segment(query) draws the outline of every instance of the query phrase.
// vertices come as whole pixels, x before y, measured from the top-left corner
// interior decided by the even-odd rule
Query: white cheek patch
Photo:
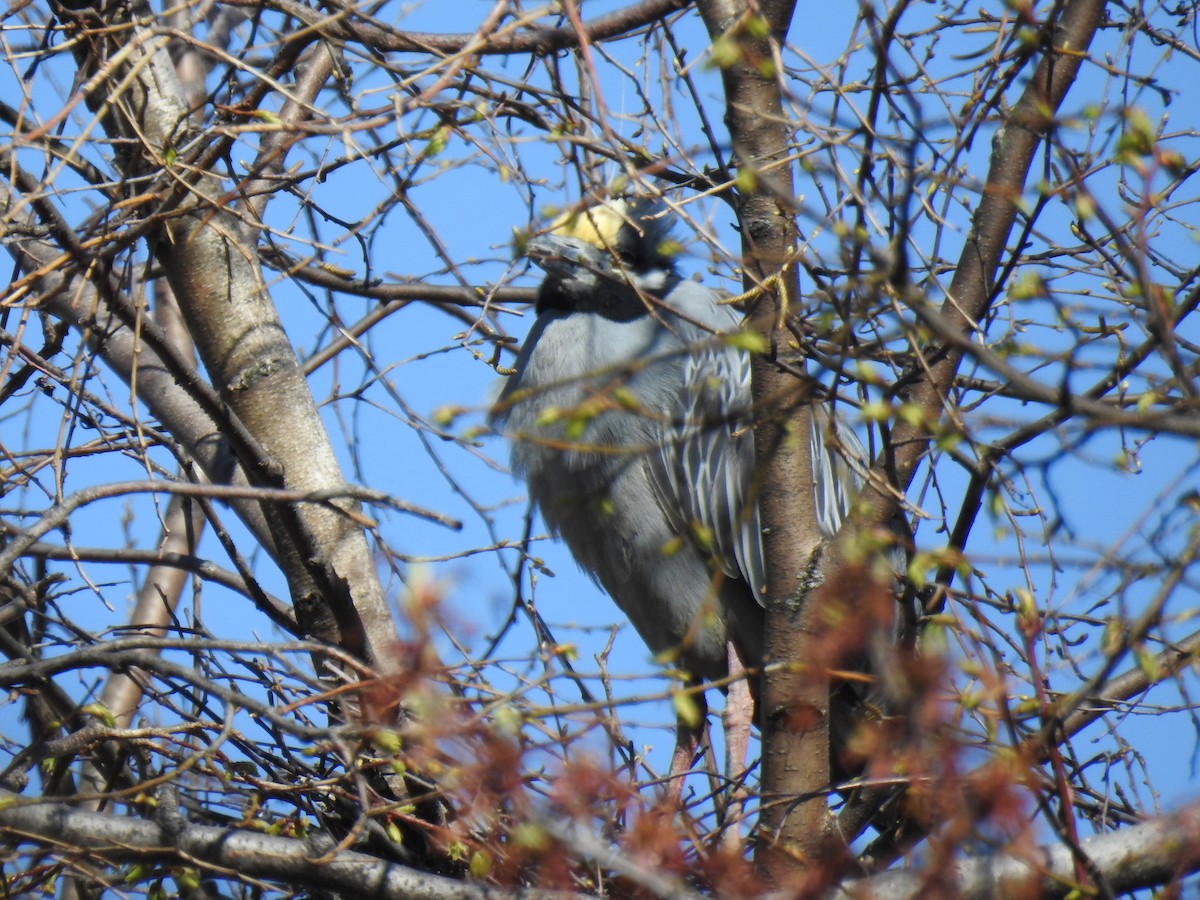
[[[669,277],[669,273],[661,269],[655,269],[644,273],[641,273],[636,276],[630,274],[630,279],[640,289],[647,292],[655,292],[660,291],[666,287]]]

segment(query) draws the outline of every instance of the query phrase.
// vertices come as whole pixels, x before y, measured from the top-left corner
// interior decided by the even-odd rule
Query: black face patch
[[[614,321],[630,321],[648,313],[646,295],[618,275],[589,278],[574,278],[555,273],[546,276],[539,289],[536,307],[537,315],[553,311],[594,313]]]
[[[618,202],[563,217],[550,232],[531,238],[526,248],[529,258],[546,271],[537,302],[538,314],[555,310],[589,312],[617,321],[628,321],[648,313],[648,298],[663,297],[678,280],[672,257],[661,252],[663,247],[673,245],[668,240],[668,229],[661,219],[649,216],[656,207]]]

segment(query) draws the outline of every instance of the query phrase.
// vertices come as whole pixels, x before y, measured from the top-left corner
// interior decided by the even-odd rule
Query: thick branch
[[[940,332],[962,335],[963,340],[930,346],[923,355],[926,366],[915,376],[905,400],[921,409],[923,420],[897,423],[891,435],[895,482],[906,489],[926,451],[964,354],[962,343],[977,330],[999,290],[994,280],[1011,234],[1023,189],[1035,152],[1057,125],[1054,117],[1076,77],[1105,9],[1104,0],[1069,0],[1052,30],[1051,43],[1025,90],[994,137],[987,180],[946,299],[937,314]],[[888,467],[882,459],[874,466],[872,482],[863,493],[870,507],[863,524],[882,525],[894,515],[897,502],[894,494],[875,485],[888,483]]]
[[[1069,0],[1063,7],[1058,22],[1046,24],[1049,44],[1024,92],[993,139],[987,180],[945,302],[932,316],[936,343],[924,351],[905,401],[921,410],[920,417],[909,416],[894,426],[886,453],[875,463],[856,509],[827,555],[831,577],[813,593],[811,603],[821,607],[836,602],[843,573],[856,552],[854,536],[862,526],[881,526],[897,514],[898,498],[909,485],[929,445],[970,340],[1000,290],[995,279],[1017,215],[1019,201],[1036,151],[1056,126],[1055,115],[1075,79],[1104,12],[1104,0]]]
[[[9,842],[36,841],[49,846],[86,849],[88,855],[109,862],[149,861],[199,868],[225,876],[233,872],[255,879],[279,879],[291,884],[336,891],[355,896],[404,900],[497,900],[504,898],[552,898],[566,895],[544,891],[506,891],[429,874],[351,851],[335,852],[327,862],[317,861],[335,847],[332,839],[325,838],[326,846],[317,846],[316,841],[305,841],[231,829],[178,823],[162,824],[107,814],[78,811],[61,804],[10,805],[25,803],[20,796],[2,791],[0,803],[11,804],[0,810],[0,827]]]
[[[1194,803],[1175,813],[1079,842],[1080,848],[1114,891],[1124,892],[1168,884],[1200,868],[1200,804]],[[963,860],[953,865],[951,874],[935,873],[937,890],[961,898],[1002,898],[1024,896],[1051,898],[1081,894],[1076,875],[1076,855],[1064,844],[1039,849],[1030,859],[1003,855]],[[864,897],[874,900],[905,900],[927,896],[931,885],[919,872],[891,871],[845,885],[834,895],[841,900]]]
[[[91,73],[111,65],[113,81],[126,78],[132,86],[103,120],[112,137],[136,140],[140,151],[121,158],[131,176],[145,172],[174,174],[174,195],[165,201],[175,210],[156,249],[203,361],[224,401],[270,455],[282,473],[281,486],[306,492],[341,489],[345,482],[302,371],[261,276],[256,232],[224,209],[226,191],[217,177],[189,172],[191,184],[168,162],[168,151],[186,143],[190,103],[174,69],[165,42],[144,29],[137,20],[153,21],[148,6],[135,2],[121,43],[111,42],[98,33],[78,45],[81,68]],[[353,522],[355,503],[342,502],[349,518],[339,512],[318,506],[263,506],[300,619],[309,633],[351,649],[386,672],[396,668],[395,629],[363,530]],[[276,473],[248,467],[249,480],[262,485],[278,481]]]
[[[767,337],[774,354],[755,358],[752,365],[753,398],[760,416],[755,429],[756,459],[763,486],[758,501],[762,519],[768,601],[759,706],[762,735],[762,788],[765,796],[790,800],[763,805],[759,830],[774,839],[763,841],[760,859],[768,876],[777,881],[797,866],[814,861],[826,839],[829,822],[823,797],[830,780],[829,678],[825,666],[816,663],[821,632],[820,609],[803,601],[812,563],[821,539],[815,505],[815,477],[808,436],[812,428],[811,385],[793,374],[803,369],[803,359],[788,351],[789,339],[780,310],[799,294],[795,266],[788,266],[796,237],[791,219],[793,186],[790,166],[784,163],[791,138],[778,81],[778,52],[794,10],[791,2],[759,3],[758,12],[770,29],[767,37],[752,23],[748,6],[729,0],[709,0],[698,5],[713,43],[734,46],[733,62],[722,68],[727,123],[739,167],[756,187],[738,195],[747,290],[766,288],[751,313],[752,326]]]

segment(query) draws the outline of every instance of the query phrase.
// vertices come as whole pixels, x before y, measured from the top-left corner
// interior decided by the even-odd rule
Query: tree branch
[[[331,838],[316,835],[306,841],[220,827],[173,823],[165,824],[73,809],[64,804],[30,803],[16,794],[0,790],[0,828],[11,843],[34,841],[53,847],[86,848],[88,855],[110,862],[150,861],[192,867],[226,877],[233,873],[256,879],[273,879],[365,897],[401,900],[507,900],[511,898],[567,898],[560,892],[528,890],[510,891],[445,878],[353,851],[338,851],[325,861],[319,861],[335,846]]]
[[[292,16],[312,27],[331,32],[382,51],[431,53],[446,56],[468,52],[473,55],[549,54],[581,45],[581,41],[592,43],[622,36],[689,5],[690,0],[645,0],[586,23],[582,34],[570,25],[558,28],[531,27],[521,31],[514,30],[480,39],[474,34],[419,33],[388,29],[377,24],[355,21],[351,18],[321,14],[294,0],[268,0],[266,5]],[[229,5],[259,8],[264,5],[258,0],[229,0]]]
[[[923,874],[909,871],[888,871],[868,878],[847,882],[833,895],[840,900],[867,897],[877,900],[907,900],[927,896],[935,877],[937,889],[964,900],[1026,896],[1045,898],[1076,896],[1081,890],[1076,878],[1076,856],[1072,849],[1062,844],[1036,850],[1028,859],[1007,855],[965,859],[952,865],[952,872]],[[1079,846],[1113,890],[1123,892],[1171,883],[1200,867],[1200,803],[1192,803],[1175,813],[1081,841]]]

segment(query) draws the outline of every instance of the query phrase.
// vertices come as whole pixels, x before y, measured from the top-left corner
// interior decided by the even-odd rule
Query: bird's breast
[[[574,451],[588,453],[607,440],[624,443],[645,441],[676,399],[684,375],[681,357],[671,353],[671,335],[650,319],[619,323],[591,313],[541,316],[530,334],[498,404],[504,430],[523,443],[543,441],[546,452]]]

